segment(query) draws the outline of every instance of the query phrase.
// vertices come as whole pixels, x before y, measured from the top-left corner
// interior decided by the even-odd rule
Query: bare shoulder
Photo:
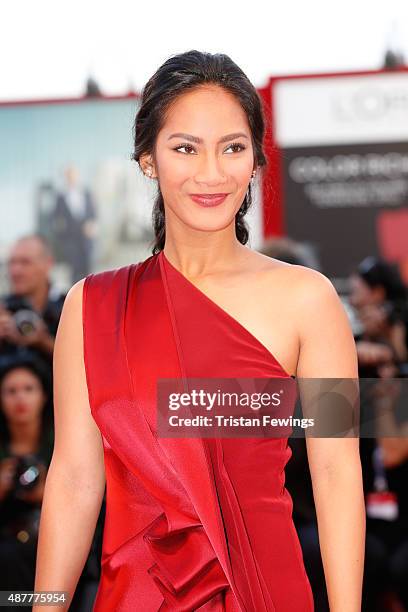
[[[87,278],[82,278],[72,285],[67,294],[67,295],[76,296],[76,299],[82,299],[82,295],[83,289],[86,279]]]
[[[69,363],[72,365],[72,360],[77,364],[82,366],[83,358],[83,308],[85,292],[86,276],[73,284],[68,291],[65,298],[58,325],[55,341],[53,360],[54,376],[61,367],[64,371]]]
[[[340,299],[336,290],[331,280],[324,274],[320,271],[297,264],[287,264],[283,270],[290,278],[294,293],[299,303],[308,304],[313,307],[319,304],[322,306],[326,298],[335,302]]]
[[[264,281],[267,287],[271,288],[271,286],[281,289],[284,287],[286,292],[290,288],[290,294],[286,293],[287,297],[291,300],[307,301],[311,304],[315,303],[327,293],[337,297],[337,293],[334,286],[329,278],[319,271],[302,265],[288,263],[254,251],[252,263],[253,269],[257,270],[260,279]]]
[[[72,285],[67,294],[65,301],[67,303],[73,308],[77,307],[82,305],[84,289],[86,278],[81,278],[83,279],[77,281],[76,283]]]
[[[82,332],[82,315],[85,278],[83,278],[71,286],[65,298],[57,331],[57,343],[60,336],[65,334],[67,338],[75,331],[77,332]]]
[[[320,320],[321,325],[341,325],[343,329],[347,328],[347,334],[351,331],[348,317],[339,294],[332,282],[326,275],[317,270],[300,265],[292,265],[286,270],[286,274],[290,277],[291,296],[298,312],[298,319],[300,326],[300,331],[307,331],[308,327],[312,327]]]
[[[86,278],[82,278],[73,284],[69,289],[66,295],[64,302],[64,306],[65,310],[70,309],[70,310],[75,309],[82,306],[83,297],[84,289]]]
[[[297,375],[307,377],[357,377],[357,359],[354,340],[349,319],[338,292],[330,279],[320,271],[300,265],[287,263],[259,254],[265,260],[259,259],[257,263],[261,272],[262,293],[275,319],[277,311],[284,314],[286,332],[296,334],[299,353],[297,368]]]
[[[340,299],[336,290],[330,279],[320,271],[298,264],[293,264],[278,260],[260,253],[256,253],[257,265],[267,284],[271,284],[280,288],[284,286],[286,290],[290,289],[290,294],[286,294],[290,300],[295,299],[297,304],[308,304],[312,307],[318,304],[322,305],[322,302],[326,297],[335,302]]]
[[[286,273],[290,278],[291,296],[296,313],[294,318],[299,339],[300,352],[297,371],[299,377],[358,378],[358,363],[355,343],[349,318],[338,292],[330,279],[319,271],[299,265],[293,265],[286,269]]]
[[[287,297],[295,311],[300,334],[309,328],[313,328],[318,322],[323,327],[325,323],[334,325],[340,324],[344,327],[349,328],[349,322],[345,308],[337,291],[329,277],[317,270],[296,264],[282,264],[275,267],[282,279],[282,284],[285,288]]]

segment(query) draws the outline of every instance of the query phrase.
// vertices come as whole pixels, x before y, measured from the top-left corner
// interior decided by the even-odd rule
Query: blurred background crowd
[[[362,413],[372,428],[360,440],[367,519],[367,529],[362,612],[408,612],[408,421],[407,417],[408,339],[408,69],[402,50],[391,37],[380,64],[370,70],[346,70],[296,71],[283,75],[277,64],[258,90],[263,102],[267,126],[265,141],[268,166],[256,177],[252,207],[247,216],[251,247],[273,258],[319,270],[331,279],[349,316],[358,355]],[[131,163],[132,123],[138,104],[138,89],[131,86],[125,95],[107,95],[92,74],[80,96],[30,99],[30,89],[21,98],[0,100],[0,324],[0,590],[34,590],[36,549],[44,483],[53,450],[53,346],[65,297],[72,284],[92,272],[140,261],[150,255],[154,188]],[[292,456],[286,467],[286,485],[294,501],[293,515],[318,612],[329,611],[304,438],[291,438]],[[103,502],[93,542],[70,609],[80,612],[91,611],[98,584],[105,506]],[[225,44],[195,44],[190,36],[180,49],[167,41],[167,49],[184,50],[188,47],[228,53],[245,70],[245,61]],[[165,59],[154,56],[145,71],[147,76]],[[379,381],[374,395],[365,385],[365,381]],[[342,49],[347,54],[347,45],[342,32]],[[282,35],[289,39],[293,33],[290,28]],[[135,61],[143,64],[140,51]]]

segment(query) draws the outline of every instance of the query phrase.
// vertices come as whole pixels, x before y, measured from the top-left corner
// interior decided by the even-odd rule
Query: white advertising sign
[[[399,142],[408,140],[408,72],[395,74],[391,72],[372,75],[285,79],[276,81],[273,89],[275,120],[275,136],[277,144],[282,148],[339,144],[356,144],[390,142]]]

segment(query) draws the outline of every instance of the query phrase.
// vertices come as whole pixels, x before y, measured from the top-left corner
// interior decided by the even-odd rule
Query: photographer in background
[[[361,406],[364,410],[363,423],[376,426],[360,439],[360,445],[367,517],[365,563],[362,605],[364,610],[393,610],[402,605],[408,610],[408,587],[406,579],[408,571],[408,490],[406,485],[408,477],[408,446],[406,436],[401,434],[402,428],[408,425],[401,419],[390,390],[395,389],[401,394],[407,386],[397,382],[407,376],[407,290],[399,274],[397,266],[370,255],[360,263],[351,275],[349,300],[356,313],[359,325],[355,332],[355,337],[359,363]],[[387,435],[382,435],[383,429],[378,427],[387,423]]]
[[[403,369],[408,359],[407,340],[408,340],[407,327],[408,297],[406,288],[399,273],[397,266],[384,260],[371,256],[367,256],[350,275],[350,285],[349,302],[356,312],[360,327],[355,336],[359,362],[360,377],[379,377],[383,368],[389,369],[392,365],[396,371]]]
[[[55,290],[50,281],[50,273],[54,260],[47,241],[39,233],[21,237],[11,248],[7,262],[7,268],[10,286],[10,294],[0,300],[0,365],[3,357],[16,354],[25,355],[34,355],[43,359],[51,366],[54,341],[65,296]]]
[[[0,369],[0,590],[32,590],[34,585],[35,560],[38,535],[38,528],[46,475],[52,456],[54,430],[52,404],[52,386],[48,369],[44,363],[34,359],[15,357],[9,359],[8,365]]]

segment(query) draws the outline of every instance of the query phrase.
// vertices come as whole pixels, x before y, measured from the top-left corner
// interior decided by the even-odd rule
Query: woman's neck
[[[212,245],[199,246],[195,244],[193,247],[181,245],[166,241],[163,251],[166,258],[172,264],[184,275],[189,278],[197,278],[214,273],[218,270],[224,270],[229,267],[234,268],[239,261],[243,261],[248,255],[249,248],[236,241],[236,242],[216,246]]]

